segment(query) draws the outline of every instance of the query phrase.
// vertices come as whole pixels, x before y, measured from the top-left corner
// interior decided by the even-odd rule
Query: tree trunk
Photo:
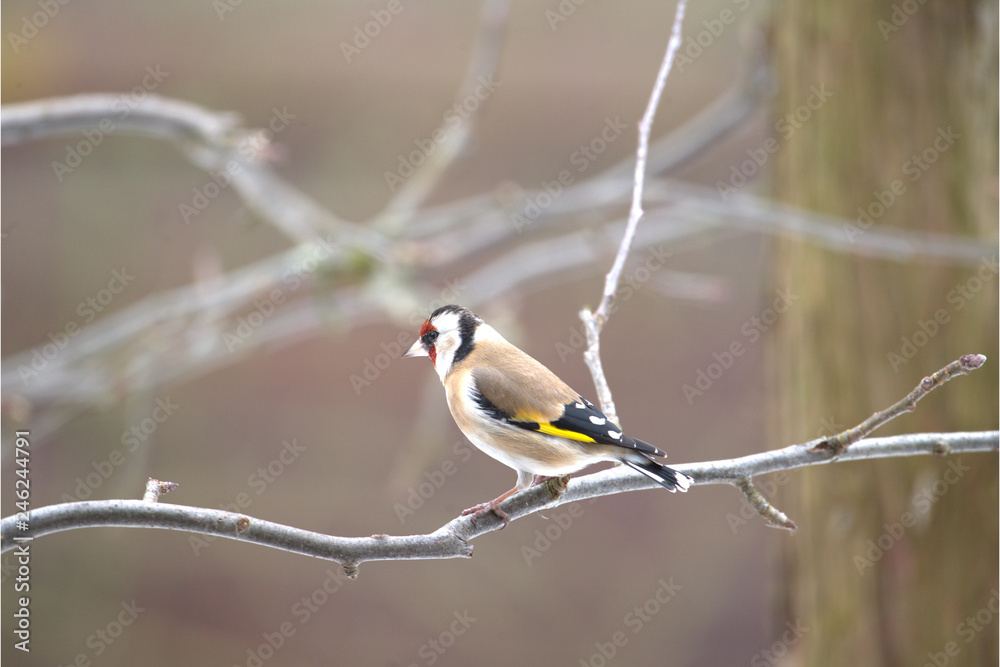
[[[996,3],[903,1],[878,3],[821,1],[780,4],[775,13],[771,45],[779,90],[775,100],[774,196],[777,200],[850,219],[846,238],[877,226],[995,240],[997,224],[997,8]],[[935,655],[951,664],[997,664],[997,618],[978,631],[964,619],[989,606],[996,590],[998,566],[997,462],[994,456],[903,459],[804,470],[790,477],[777,502],[801,528],[783,543],[776,629],[793,620],[807,628],[795,653],[808,665],[922,665]],[[834,253],[806,243],[784,241],[776,250],[772,288],[790,290],[799,300],[776,327],[771,342],[774,442],[795,442],[841,431],[901,398],[929,374],[965,353],[984,353],[989,358],[984,369],[947,385],[877,433],[994,429],[997,423],[997,256],[987,252],[979,265],[927,260],[905,262]]]

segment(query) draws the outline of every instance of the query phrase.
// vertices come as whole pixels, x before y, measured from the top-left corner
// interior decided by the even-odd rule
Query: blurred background
[[[180,483],[165,502],[239,510],[255,517],[340,536],[425,533],[512,486],[515,473],[469,446],[449,417],[440,384],[427,360],[398,360],[428,313],[443,302],[465,304],[591,399],[597,398],[582,358],[581,307],[596,306],[627,215],[638,123],[666,48],[674,3],[298,3],[204,2],[67,4],[9,0],[3,4],[2,104],[111,92],[93,122],[38,139],[7,134],[17,111],[5,106],[2,180],[3,516],[14,513],[12,432],[31,431],[31,507],[69,501],[141,497],[147,476]],[[986,367],[937,391],[877,434],[997,429],[997,3],[766,3],[710,0],[688,6],[683,42],[655,119],[644,219],[601,348],[623,426],[683,463],[737,457],[839,432],[905,396],[924,377],[965,353],[986,354]],[[433,664],[832,665],[997,664],[997,456],[981,454],[847,463],[762,477],[758,487],[800,526],[795,534],[768,528],[731,486],[701,486],[682,496],[650,491],[561,507],[476,539],[474,559],[367,563],[353,582],[335,564],[227,540],[163,531],[91,529],[58,533],[31,544],[31,654],[13,649],[14,557],[3,555],[3,657],[15,664],[429,665]]]

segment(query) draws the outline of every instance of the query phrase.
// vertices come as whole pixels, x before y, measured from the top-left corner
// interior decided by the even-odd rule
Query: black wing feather
[[[624,434],[619,426],[610,420],[595,406],[585,398],[580,397],[578,401],[572,402],[565,405],[562,417],[551,423],[554,427],[583,434],[590,437],[596,442],[602,444],[615,445],[636,450],[644,454],[656,456],[667,456],[664,452],[647,443]]]
[[[526,422],[515,420],[513,416],[498,407],[486,396],[481,391],[473,380],[472,387],[472,398],[477,405],[486,413],[491,417],[499,421],[528,428],[529,423],[533,425],[532,430],[537,430],[538,424],[533,422]]]
[[[581,396],[578,400],[565,404],[562,416],[549,424],[554,428],[583,435],[595,443],[616,446],[635,450],[645,455],[665,457],[665,453],[652,445],[624,434],[619,426],[610,420],[595,406],[589,401]],[[520,420],[498,407],[473,384],[472,398],[482,411],[498,421],[531,431],[544,432],[544,426],[536,421]]]

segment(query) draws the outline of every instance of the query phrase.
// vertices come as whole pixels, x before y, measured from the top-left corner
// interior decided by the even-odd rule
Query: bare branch
[[[224,511],[156,503],[159,494],[175,488],[176,484],[149,479],[146,497],[141,501],[118,500],[71,503],[50,506],[4,518],[0,524],[3,552],[13,548],[19,543],[54,532],[79,528],[106,526],[162,528],[228,537],[341,562],[348,576],[357,577],[359,563],[369,560],[444,558],[473,555],[470,541],[477,536],[501,528],[505,525],[495,513],[458,517],[431,534],[404,536],[374,535],[366,539],[329,536]],[[954,453],[996,451],[1000,445],[1000,431],[989,432],[909,435],[863,441],[838,453],[816,447],[822,440],[736,459],[673,466],[693,479],[693,485],[723,483],[736,485],[769,524],[795,530],[795,524],[773,506],[753,487],[752,476],[834,461],[928,454],[939,456]],[[507,499],[500,508],[512,521],[537,511],[578,500],[656,487],[657,483],[620,465],[600,472],[572,480],[564,478],[531,487]],[[911,409],[922,396],[952,377],[980,368],[986,359],[981,355],[967,355],[927,378],[907,398],[879,414],[882,418],[866,425],[869,432],[903,411]]]
[[[976,267],[995,252],[995,245],[977,238],[874,226],[861,230],[854,220],[810,211],[760,198],[744,191],[720,199],[719,188],[700,186],[663,177],[663,173],[681,166],[705,148],[725,137],[756,111],[769,88],[766,63],[760,63],[703,110],[650,145],[643,199],[646,205],[659,204],[656,210],[645,211],[643,228],[676,220],[699,222],[702,234],[728,228],[809,242],[833,252],[904,262],[925,259]],[[553,225],[566,225],[584,212],[616,211],[631,197],[634,187],[634,157],[630,157],[591,177],[568,186],[549,206],[539,211],[528,228],[519,228],[512,224],[507,211],[496,207],[496,193],[478,194],[415,212],[408,229],[409,238],[424,239],[445,260],[460,259],[524,232],[549,231]],[[545,190],[526,190],[519,193],[518,204],[507,204],[512,208],[537,199]]]
[[[237,114],[214,112],[194,104],[151,94],[137,100],[114,94],[90,94],[5,105],[0,123],[0,135],[4,146],[52,137],[72,135],[85,130],[99,127],[106,131],[109,123],[116,136],[141,136],[167,141],[181,150],[194,165],[210,173],[223,172],[251,211],[298,243],[308,243],[335,232],[340,243],[353,243],[368,248],[380,248],[385,245],[383,237],[368,229],[340,219],[279,177],[269,166],[269,139],[264,133],[240,127]]]
[[[614,422],[619,422],[611,391],[604,373],[600,355],[599,336],[610,314],[610,310],[627,256],[630,250],[639,221],[643,215],[642,200],[650,132],[660,98],[673,63],[674,57],[681,44],[681,31],[687,0],[680,0],[677,6],[670,39],[646,109],[638,127],[638,142],[634,175],[632,201],[626,229],[613,265],[606,278],[602,299],[594,314],[587,307],[579,314],[585,325],[588,347],[584,354],[584,359],[591,373],[602,410]]]
[[[680,0],[677,7],[670,40],[645,112],[638,126],[638,141],[632,199],[627,227],[613,266],[606,278],[602,301],[594,314],[599,332],[608,318],[611,304],[618,286],[619,280],[639,222],[643,214],[642,201],[649,141],[653,120],[668,76],[672,67],[674,57],[681,44],[681,29],[686,6],[686,0]]]
[[[984,355],[968,354],[949,364],[932,375],[924,378],[920,384],[904,398],[885,410],[877,412],[861,424],[838,435],[820,440],[808,450],[813,453],[825,453],[833,459],[839,458],[849,446],[865,437],[877,428],[905,412],[914,411],[917,402],[925,395],[954,377],[967,374],[983,365],[987,359]],[[752,485],[751,477],[748,475],[733,482],[745,495],[749,504],[754,507],[769,525],[795,530],[796,526],[788,517],[772,506]],[[950,452],[945,444],[940,443],[933,453],[943,455]]]
[[[498,63],[509,9],[508,0],[486,0],[480,14],[480,28],[477,41],[464,78],[456,97],[456,104],[462,106],[471,98],[477,102],[476,109],[470,113],[463,112],[460,120],[444,131],[434,150],[416,172],[408,178],[386,208],[372,223],[375,228],[388,235],[397,236],[404,230],[418,208],[432,192],[448,168],[461,153],[473,131],[477,115],[483,106],[475,93],[486,77],[492,77]]]
[[[126,94],[88,94],[70,97],[46,99],[25,103],[7,104],[3,106],[3,115],[0,119],[0,135],[3,147],[54,137],[71,135],[98,125],[103,120],[114,119],[115,134],[142,136],[171,141],[200,141],[205,143],[225,144],[240,136],[239,117],[236,113],[215,113],[194,104],[150,94],[138,101],[131,100]]]
[[[756,488],[749,477],[744,477],[735,484],[743,492],[749,505],[755,509],[768,525],[793,531],[797,529],[796,524],[787,517],[784,513],[772,506],[769,502]]]
[[[471,556],[473,548],[455,534],[438,531],[429,535],[394,537],[377,535],[366,538],[348,538],[325,535],[225,511],[135,500],[109,500],[59,504],[32,510],[28,515],[30,530],[21,538],[35,538],[55,532],[85,527],[139,527],[168,529],[236,539],[272,547],[291,552],[337,561],[347,568],[367,560],[438,558]],[[4,550],[16,544],[13,538],[15,525],[13,516],[4,519],[2,524]]]
[[[2,551],[13,549],[22,541],[66,530],[94,527],[135,527],[169,529],[228,538],[340,562],[349,576],[355,577],[360,563],[373,560],[434,559],[472,556],[472,538],[502,528],[501,520],[491,513],[476,518],[462,515],[430,534],[403,536],[340,537],[321,534],[225,511],[135,500],[106,500],[52,505],[2,519]],[[594,474],[570,480],[564,492],[561,483],[536,485],[506,500],[500,507],[515,520],[537,511],[580,500],[657,487],[656,483],[620,465]],[[922,434],[863,440],[844,452],[837,462],[899,456],[932,455],[998,451],[1000,431]],[[694,484],[745,484],[754,475],[831,462],[834,458],[828,453],[812,452],[809,443],[735,459],[673,466],[694,478]],[[27,522],[30,529],[17,531],[18,522]]]
[[[983,365],[987,358],[980,354],[968,354],[923,379],[912,392],[892,406],[882,411],[877,412],[857,426],[841,433],[827,438],[816,445],[814,451],[831,450],[835,456],[840,454],[849,446],[865,437],[875,429],[906,412],[913,412],[917,402],[927,394],[951,379],[958,376],[967,374]]]
[[[996,253],[996,245],[974,237],[882,227],[860,230],[854,220],[802,209],[741,192],[721,201],[715,189],[664,179],[656,190],[647,197],[647,202],[675,202],[679,206],[667,209],[673,217],[702,220],[713,227],[724,227],[807,242],[832,252],[902,262],[921,260],[944,261],[976,268]],[[647,216],[646,226],[653,222],[653,214]]]
[[[87,326],[69,347],[28,383],[19,371],[29,367],[35,348],[8,356],[1,376],[8,395],[33,406],[42,432],[52,432],[93,403],[107,400],[115,387],[146,389],[169,381],[190,379],[243,358],[222,344],[222,332],[232,329],[235,316],[255,297],[281,285],[281,278],[320,258],[324,269],[348,270],[360,256],[378,256],[395,271],[410,271],[417,286],[424,269],[446,274],[454,262],[455,276],[471,286],[462,298],[471,305],[486,302],[548,276],[582,271],[601,257],[601,246],[593,238],[621,237],[626,220],[608,221],[591,240],[580,231],[569,231],[556,256],[548,250],[561,240],[555,237],[520,244],[497,257],[494,249],[517,232],[503,209],[497,207],[494,196],[482,195],[417,212],[405,233],[423,248],[434,248],[432,261],[408,256],[405,241],[388,250],[386,238],[340,221],[280,179],[267,165],[256,164],[235,187],[249,207],[266,216],[288,217],[291,228],[311,219],[310,227],[338,226],[321,241],[298,246],[237,269],[210,286],[194,284],[151,295]],[[801,238],[837,252],[850,252],[900,261],[927,258],[977,266],[993,253],[990,246],[976,239],[871,228],[849,240],[842,227],[846,220],[789,208],[741,194],[725,203],[711,189],[647,178],[643,222],[632,247],[678,242],[701,235],[725,233],[731,229]],[[192,146],[214,145],[216,154],[230,149],[232,139],[250,132],[239,128],[234,114],[221,114],[187,103],[150,95],[116,123],[116,132],[161,138],[183,147],[192,157]],[[121,95],[88,95],[6,106],[1,120],[6,144],[80,132],[110,115],[118,120]],[[631,189],[632,159],[566,189],[533,223],[528,233],[566,226],[582,211],[613,210],[624,202]],[[708,141],[736,121],[719,111],[728,105],[747,110],[760,94],[744,83],[735,99],[729,93],[699,116],[650,147],[648,170],[664,169],[691,154],[685,138],[697,135]],[[286,305],[239,348],[242,354],[264,343],[281,346],[323,330],[312,299],[298,299]],[[378,289],[359,294],[351,287],[326,294],[323,301],[354,324],[385,321],[386,304],[370,298]],[[510,261],[530,260],[529,270],[512,272]],[[492,252],[486,263],[469,260],[484,252]],[[544,252],[560,261],[535,261]]]

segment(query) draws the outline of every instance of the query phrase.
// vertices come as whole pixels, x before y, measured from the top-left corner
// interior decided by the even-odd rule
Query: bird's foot
[[[505,500],[519,490],[516,486],[494,500],[471,507],[463,511],[461,515],[472,515],[474,523],[479,516],[489,512],[493,512],[501,520],[502,524],[501,529],[505,527],[510,523],[511,519],[508,513],[500,509],[499,505]]]
[[[461,512],[462,516],[472,515],[473,522],[476,522],[479,517],[487,513],[492,512],[501,520],[502,524],[501,529],[505,527],[510,523],[511,519],[510,515],[506,512],[499,508],[499,504],[506,499],[506,495],[489,502],[482,503],[466,509]]]
[[[542,484],[549,483],[549,491],[554,499],[559,498],[566,489],[569,482],[569,476],[549,476],[535,475],[533,479],[532,486],[537,486]],[[540,511],[536,513],[545,520],[549,518]]]
[[[545,483],[549,483],[549,490],[554,499],[560,497],[567,487],[570,479],[568,475],[560,476],[545,476],[535,475],[532,486],[536,486]]]

